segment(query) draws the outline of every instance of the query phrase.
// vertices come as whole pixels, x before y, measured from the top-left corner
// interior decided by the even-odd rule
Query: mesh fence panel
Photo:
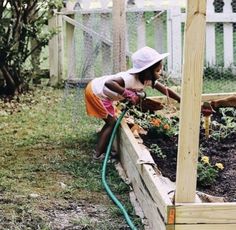
[[[171,58],[165,61],[165,81],[169,84],[173,84],[173,79],[180,84],[181,80],[181,69],[183,57],[184,21],[185,8],[180,8],[179,13],[171,13],[174,8],[176,12],[176,6],[161,5],[161,1],[152,0],[146,1],[135,1],[127,1],[126,10],[126,51],[127,69],[131,67],[131,54],[139,48],[147,45],[154,48],[161,53],[164,52],[171,52]],[[108,74],[112,74],[114,67],[117,63],[113,58],[113,51],[117,44],[113,44],[112,1],[105,1],[90,1],[90,8],[83,8],[88,6],[83,5],[76,11],[75,18],[78,24],[75,28],[73,50],[69,64],[68,77],[75,77],[79,79],[89,79]],[[236,11],[236,1],[208,0],[208,9],[207,14],[215,14],[216,21],[207,22],[206,39],[206,55],[204,67],[204,76],[203,93],[236,92],[236,87],[235,67],[236,57],[236,28],[235,24],[232,20],[228,22],[224,19],[228,12],[232,12],[233,18]],[[180,75],[170,73],[175,71],[176,66],[180,66]],[[178,35],[176,26],[180,32],[180,39],[175,39]],[[175,22],[179,20],[180,26]],[[105,4],[103,9],[101,3]]]

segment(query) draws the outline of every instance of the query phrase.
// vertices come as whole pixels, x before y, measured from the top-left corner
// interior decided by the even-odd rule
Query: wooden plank
[[[149,151],[143,150],[137,142],[128,126],[125,122],[122,122],[121,127],[117,135],[117,140],[118,152],[124,155],[124,162],[128,156],[130,157],[130,161],[134,162],[136,169],[130,172],[136,173],[133,171],[138,171],[140,176],[145,183],[145,185],[151,195],[152,198],[155,203],[158,204],[158,209],[166,222],[167,216],[167,208],[166,210],[167,205],[173,205],[167,193],[173,189],[166,181],[168,181],[156,171],[152,165],[146,164],[137,164],[138,159],[140,159],[143,154],[150,154]],[[130,170],[124,165],[126,171]]]
[[[232,92],[233,93],[216,93],[202,94],[202,102],[207,101],[215,100],[224,98],[229,96],[236,95],[236,93]],[[165,96],[150,96],[152,97],[147,97],[153,100],[155,100],[163,103],[167,103],[169,101],[174,104],[178,105],[178,103],[174,100],[170,98],[168,98]]]
[[[66,21],[65,23],[66,29],[66,54],[68,70],[67,71],[67,78],[75,78],[75,54],[73,53],[75,52],[74,48],[74,32],[75,26],[70,23]],[[74,58],[70,58],[73,57],[74,57]],[[73,15],[72,17],[74,17]]]
[[[187,9],[187,20],[185,26],[184,62],[183,73],[183,78],[181,90],[180,119],[180,127],[178,145],[177,170],[176,177],[176,197],[175,195],[176,202],[194,202],[195,199],[196,189],[197,164],[199,143],[199,131],[201,102],[203,67],[204,56],[205,36],[205,28],[206,2],[204,1],[188,0]]]
[[[114,59],[113,66],[113,72],[115,73],[123,71],[127,70],[126,69],[126,44],[125,40],[126,30],[126,17],[125,4],[125,0],[113,0],[112,14],[113,16],[112,20],[113,30],[113,61]]]
[[[58,15],[57,18],[57,25],[60,30],[60,32],[58,34],[58,83],[61,83],[64,79],[65,81],[66,77],[64,73],[64,44],[63,27],[63,20],[61,15]]]
[[[84,63],[86,64],[86,68],[85,66],[86,71],[85,76],[82,77],[94,77],[94,65],[93,61],[94,57],[94,46],[95,42],[94,41],[94,37],[89,33],[85,31],[83,33],[84,39],[83,37],[84,45],[84,60],[86,60]],[[87,28],[91,27],[91,14],[85,14],[82,16],[83,26],[84,24]]]
[[[128,153],[126,143],[123,147],[122,145],[122,141],[121,144],[120,148],[122,149],[120,157],[121,157],[121,161],[122,165],[125,170],[130,182],[132,183],[132,187],[138,200],[144,214],[148,221],[148,225],[150,229],[155,229],[156,226],[158,226],[158,230],[165,230],[165,224],[162,217],[159,212],[158,204],[152,199],[152,197],[147,189],[146,185],[146,181],[142,180],[136,167],[135,163],[130,156],[129,151]]]
[[[50,78],[50,85],[53,86],[57,85],[58,81],[59,71],[59,65],[58,67],[59,61],[59,56],[58,34],[52,37],[49,42],[49,60]],[[57,28],[58,25],[56,24],[58,23],[57,19],[57,15],[53,15],[53,17],[49,19],[49,20],[48,24],[49,28],[53,28],[53,29]]]
[[[112,72],[112,60],[111,55],[112,51],[111,50],[111,46],[106,44],[105,42],[102,42],[102,71],[103,75],[111,74]],[[102,31],[102,35],[107,38],[111,37],[110,36],[110,14],[101,14],[101,19]],[[105,4],[105,3],[106,2],[102,3]]]
[[[214,224],[236,224],[236,202],[231,202],[233,203],[206,203],[196,204],[198,203],[188,204],[184,203],[180,204],[176,203],[175,209],[176,213],[175,222],[177,224],[185,224],[183,223],[191,224],[195,223]]]
[[[202,97],[202,102],[207,101],[215,100],[224,98],[229,96],[236,95],[236,93],[220,93],[216,94],[203,94]]]
[[[236,20],[236,14],[234,13],[222,14],[224,13],[211,13],[206,15],[206,22],[213,23],[219,23],[217,22],[226,23],[234,23]],[[181,21],[184,22],[186,21],[186,15],[187,14],[183,13],[181,15]]]
[[[167,225],[167,230],[235,230],[236,228],[236,224],[230,224],[224,223],[226,224],[193,224],[195,225],[189,224],[179,225],[175,225],[175,227],[171,229],[171,228],[169,229]]]

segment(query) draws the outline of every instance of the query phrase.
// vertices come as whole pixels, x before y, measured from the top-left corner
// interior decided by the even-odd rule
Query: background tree
[[[45,28],[53,9],[61,7],[62,1],[60,0],[2,0],[0,3],[0,74],[1,81],[0,90],[0,95],[13,95],[22,92],[27,86],[31,78],[27,72],[33,68],[26,65],[26,61],[32,54],[48,44],[49,39],[57,32],[55,31],[50,31]],[[34,45],[31,48],[32,40]]]

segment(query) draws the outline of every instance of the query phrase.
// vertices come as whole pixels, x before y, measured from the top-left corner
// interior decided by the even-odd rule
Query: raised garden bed
[[[159,230],[165,229],[169,230],[173,229],[178,230],[193,230],[197,229],[216,230],[232,230],[236,229],[236,202],[224,202],[220,199],[218,200],[222,202],[214,202],[210,203],[211,199],[203,199],[200,193],[196,192],[196,201],[193,203],[174,203],[174,199],[175,183],[168,178],[164,176],[164,169],[162,174],[160,170],[162,166],[154,163],[156,163],[149,151],[144,145],[140,139],[135,138],[127,123],[123,121],[116,140],[116,145],[120,153],[122,165],[131,183],[137,198],[149,223],[150,229]],[[202,100],[209,100],[226,96],[226,94],[216,95],[203,95]],[[205,190],[204,194],[207,198],[211,197],[211,190]],[[232,197],[227,197],[227,201],[233,201]],[[164,98],[157,98],[157,100],[167,100]],[[219,195],[221,194],[216,194],[214,190],[212,195]],[[166,168],[171,168],[167,164]],[[212,200],[217,201],[217,198]]]

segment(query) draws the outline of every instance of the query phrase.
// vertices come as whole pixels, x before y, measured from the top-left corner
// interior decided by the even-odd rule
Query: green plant
[[[212,185],[216,180],[219,174],[219,171],[224,169],[223,164],[219,163],[217,163],[214,165],[211,164],[209,160],[209,157],[205,156],[202,156],[199,161],[197,167],[197,181],[198,185],[205,187]]]
[[[231,80],[235,79],[235,74],[233,73],[233,69],[230,67],[226,68],[222,66],[213,66],[207,65],[204,69],[204,76],[203,74],[204,79],[220,80],[224,80],[228,79]]]
[[[156,144],[151,144],[150,149],[150,151],[158,156],[159,158],[164,159],[166,158],[166,154],[163,153],[160,147]]]
[[[154,135],[164,135],[170,137],[177,135],[178,131],[178,126],[177,117],[168,118],[162,115],[150,115],[149,118],[149,132],[153,134]]]
[[[220,140],[225,138],[236,131],[236,110],[232,108],[220,108],[219,111],[222,115],[221,120],[224,122],[220,123],[214,120],[212,123],[212,132],[211,137],[216,140]]]
[[[59,8],[63,3],[59,0],[18,0],[12,1],[10,0],[0,1],[0,21],[1,25],[0,32],[0,51],[1,55],[0,60],[0,72],[5,83],[0,87],[0,93],[6,95],[14,95],[16,91],[22,91],[23,87],[26,87],[28,82],[32,77],[33,70],[29,71],[26,64],[29,57],[36,52],[37,52],[47,45],[49,40],[57,31],[43,29],[47,23],[49,18],[53,14],[49,13],[51,9]]]

